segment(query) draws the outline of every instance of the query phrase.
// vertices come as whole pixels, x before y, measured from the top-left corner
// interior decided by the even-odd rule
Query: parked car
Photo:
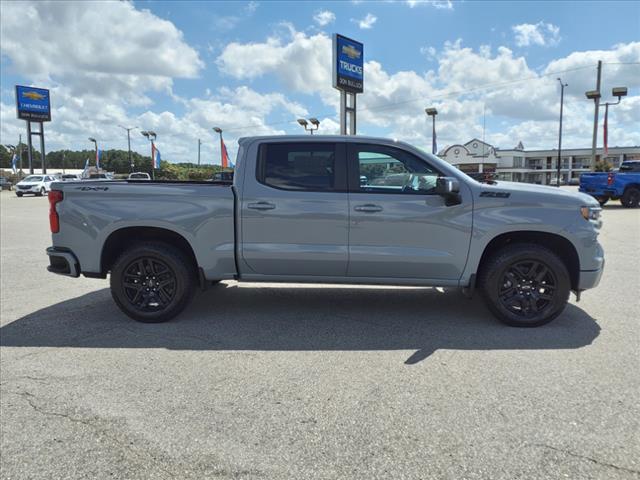
[[[617,172],[599,172],[585,173],[580,176],[580,184],[579,191],[590,195],[597,199],[600,205],[604,205],[610,200],[619,200],[625,208],[636,208],[640,207],[640,161],[628,161],[622,163]]]
[[[72,181],[78,181],[82,180],[82,176],[77,174],[62,174],[59,181],[67,182]]]
[[[56,181],[55,177],[52,175],[31,175],[26,177],[16,184],[15,192],[18,197],[21,197],[26,194],[33,194],[39,196],[45,195],[50,189],[52,183]]]
[[[107,173],[92,173],[87,177],[83,177],[84,182],[85,181],[90,180],[112,180],[113,178],[111,174]]]
[[[234,172],[232,171],[226,171],[222,172],[215,172],[212,178],[212,181],[218,183],[229,183],[233,182]]]
[[[128,179],[131,180],[151,180],[151,178],[149,174],[145,172],[134,172],[130,174],[129,173]]]
[[[5,177],[0,177],[0,189],[3,190],[11,190],[12,188],[12,182],[10,181]]]
[[[579,296],[582,291],[598,286],[604,268],[604,253],[597,240],[601,223],[599,202],[587,195],[552,187],[508,182],[480,184],[438,157],[398,141],[357,136],[282,136],[241,138],[233,185],[204,182],[87,182],[89,189],[58,182],[49,196],[53,246],[47,250],[50,272],[71,276],[109,277],[113,300],[125,314],[141,322],[163,322],[176,316],[188,305],[195,289],[226,279],[245,281],[407,285],[461,287],[468,296],[480,289],[492,314],[509,325],[530,327],[545,324],[561,314],[572,290]],[[377,177],[392,176],[393,182],[361,185],[361,172],[371,170],[374,162]],[[405,186],[395,185],[400,170],[405,170]]]

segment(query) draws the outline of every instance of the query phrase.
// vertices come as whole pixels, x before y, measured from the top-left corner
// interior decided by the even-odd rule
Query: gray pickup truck
[[[590,196],[552,187],[502,182],[480,184],[442,160],[402,142],[357,136],[283,136],[241,138],[233,182],[99,181],[55,183],[49,195],[53,246],[48,249],[49,271],[67,276],[110,277],[112,297],[125,314],[141,322],[162,322],[176,316],[187,306],[195,290],[225,279],[252,282],[294,282],[461,287],[468,296],[478,287],[495,317],[512,326],[541,326],[562,313],[571,291],[580,292],[598,285],[604,266],[603,251],[597,240],[600,225],[600,204]]]

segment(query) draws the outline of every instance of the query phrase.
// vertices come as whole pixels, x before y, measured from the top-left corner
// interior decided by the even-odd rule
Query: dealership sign
[[[363,72],[364,61],[363,48],[363,44],[338,34],[334,34],[333,41],[333,87],[351,93],[363,93],[363,81],[364,77]]]
[[[50,99],[49,90],[45,89],[16,85],[16,99],[17,117],[24,120],[38,122],[44,122],[51,121]]]

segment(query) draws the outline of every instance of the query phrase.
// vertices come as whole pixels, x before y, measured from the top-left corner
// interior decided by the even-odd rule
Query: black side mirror
[[[460,186],[458,180],[452,177],[438,177],[436,184],[435,192],[439,195],[445,198],[445,205],[449,206],[456,205],[461,203],[461,199],[459,194],[460,190]]]

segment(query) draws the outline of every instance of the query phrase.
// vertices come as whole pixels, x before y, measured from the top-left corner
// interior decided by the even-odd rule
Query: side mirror
[[[450,177],[438,177],[435,190],[438,195],[447,196],[459,193],[460,187],[458,180],[454,178]]]
[[[450,177],[438,177],[436,184],[435,193],[445,198],[445,205],[448,206],[456,205],[461,203],[461,199],[459,194],[460,190],[460,185],[457,179]]]

